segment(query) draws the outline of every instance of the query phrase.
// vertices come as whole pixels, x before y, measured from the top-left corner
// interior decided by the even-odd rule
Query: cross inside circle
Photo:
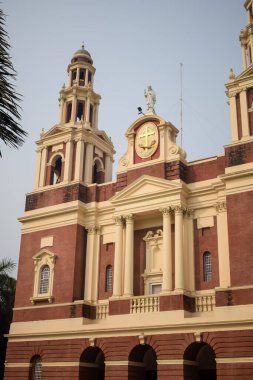
[[[142,138],[143,140],[144,138],[144,145],[142,147],[145,149],[149,148],[151,145],[150,138],[148,138],[156,133],[149,127],[151,126],[145,126],[143,131],[139,136],[140,142]]]
[[[156,150],[158,146],[158,139],[159,139],[157,127],[154,123],[150,122],[147,122],[141,126],[137,132],[137,134],[135,142],[135,147],[137,155],[142,158],[146,158],[151,156]]]

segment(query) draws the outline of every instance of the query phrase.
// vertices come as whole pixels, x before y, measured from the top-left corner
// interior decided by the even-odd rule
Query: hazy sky
[[[119,158],[123,155],[126,149],[125,133],[130,124],[137,118],[137,107],[141,105],[145,111],[144,89],[150,84],[155,89],[157,100],[156,113],[180,128],[180,63],[183,62],[183,145],[189,161],[223,153],[223,145],[230,143],[229,111],[224,85],[227,81],[230,68],[233,67],[236,74],[240,73],[242,69],[241,50],[239,40],[239,32],[247,23],[246,13],[243,6],[245,0],[42,0],[2,0],[2,9],[7,14],[6,25],[12,48],[10,52],[13,64],[18,74],[16,85],[17,91],[23,95],[22,109],[22,125],[29,135],[23,147],[17,151],[5,148],[0,141],[3,157],[0,161],[1,182],[0,193],[1,228],[0,237],[0,257],[12,257],[17,263],[20,238],[20,225],[17,220],[23,213],[25,201],[25,193],[33,191],[35,168],[35,143],[42,128],[47,130],[58,122],[58,95],[63,83],[67,81],[67,67],[74,52],[79,49],[83,41],[93,59],[96,70],[94,88],[102,97],[99,116],[99,128],[105,130],[112,139],[116,149],[114,172],[116,172]]]

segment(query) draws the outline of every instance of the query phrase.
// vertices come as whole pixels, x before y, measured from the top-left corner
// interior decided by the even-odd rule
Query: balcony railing
[[[195,302],[196,300],[196,312],[202,312],[213,311],[215,304],[215,294],[204,294],[202,295],[196,295]]]
[[[131,314],[144,313],[155,312],[159,311],[159,296],[143,296],[141,297],[133,297],[130,301],[130,312]]]
[[[108,303],[98,303],[96,307],[96,319],[105,319],[108,315],[109,311],[109,307]]]

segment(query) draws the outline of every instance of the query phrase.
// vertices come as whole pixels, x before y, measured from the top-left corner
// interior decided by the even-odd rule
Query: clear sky
[[[74,52],[80,48],[83,40],[93,59],[96,70],[94,88],[102,97],[99,116],[99,128],[105,131],[111,137],[117,152],[115,156],[114,173],[116,172],[119,158],[124,154],[126,147],[125,133],[130,124],[137,118],[137,107],[141,106],[145,110],[144,89],[150,84],[156,92],[156,112],[180,129],[180,63],[183,63],[183,146],[190,161],[223,153],[223,145],[230,143],[229,111],[224,85],[227,81],[230,67],[238,74],[242,69],[241,50],[239,40],[240,30],[245,27],[247,20],[243,5],[245,0],[42,0],[2,0],[1,7],[7,16],[6,27],[12,48],[10,52],[13,64],[18,74],[16,84],[17,91],[23,95],[22,109],[22,125],[29,135],[23,147],[17,151],[6,148],[0,143],[3,154],[0,164],[1,181],[0,196],[1,227],[0,232],[0,257],[10,257],[17,262],[20,238],[20,225],[17,218],[23,215],[25,200],[25,193],[33,191],[35,168],[35,143],[43,127],[46,131],[58,122],[58,95],[63,83],[67,81],[67,67]]]

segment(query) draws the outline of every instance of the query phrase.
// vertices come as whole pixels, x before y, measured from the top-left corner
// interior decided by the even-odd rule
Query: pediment
[[[59,125],[54,125],[56,126],[53,126],[50,130],[45,133],[44,132],[43,138],[51,136],[56,135],[63,132],[65,129],[60,127]]]
[[[114,196],[111,200],[112,203],[115,204],[127,201],[127,200],[131,201],[140,199],[144,199],[153,198],[154,196],[158,198],[167,194],[173,193],[177,193],[181,192],[182,188],[182,184],[180,183],[146,175],[143,175],[120,192]]]
[[[236,81],[243,79],[246,79],[253,76],[253,65],[250,66],[239,75],[235,78],[235,82]]]

